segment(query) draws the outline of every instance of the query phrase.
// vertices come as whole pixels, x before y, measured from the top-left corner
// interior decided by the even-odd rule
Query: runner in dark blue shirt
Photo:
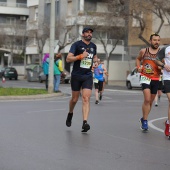
[[[89,28],[84,28],[82,32],[82,40],[75,42],[71,47],[66,60],[68,62],[74,62],[73,67],[73,69],[71,75],[71,79],[72,97],[70,101],[69,107],[69,111],[66,122],[66,126],[70,127],[72,122],[73,112],[75,106],[78,100],[80,92],[80,89],[82,89],[82,103],[83,103],[82,107],[83,115],[83,119],[82,132],[86,132],[90,129],[90,125],[87,122],[88,117],[90,109],[90,99],[92,91],[93,82],[92,71],[91,71],[93,64],[93,60],[97,61],[97,57],[96,52],[97,48],[95,44],[91,42],[93,29]]]

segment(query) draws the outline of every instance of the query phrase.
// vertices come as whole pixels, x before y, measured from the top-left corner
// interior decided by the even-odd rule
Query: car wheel
[[[9,80],[12,80],[12,78],[9,78]]]
[[[18,77],[15,77],[15,80],[18,80]]]
[[[128,81],[127,83],[127,87],[128,89],[132,89],[131,83]]]

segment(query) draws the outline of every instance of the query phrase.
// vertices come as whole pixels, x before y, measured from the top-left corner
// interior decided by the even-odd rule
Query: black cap
[[[88,31],[89,29],[92,33],[93,31],[94,30],[88,27],[85,27],[82,32],[83,33]]]

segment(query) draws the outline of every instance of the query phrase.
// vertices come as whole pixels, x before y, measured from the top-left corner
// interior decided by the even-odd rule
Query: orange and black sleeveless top
[[[161,72],[161,71],[158,67],[158,66],[155,62],[158,51],[156,54],[152,54],[149,52],[149,48],[146,48],[146,50],[143,56],[143,65],[142,63],[143,67],[142,70],[141,75],[143,75],[151,79],[152,80],[159,80]],[[159,48],[158,52],[160,50]]]

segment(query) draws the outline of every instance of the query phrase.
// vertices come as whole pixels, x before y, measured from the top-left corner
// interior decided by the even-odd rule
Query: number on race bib
[[[83,68],[90,68],[91,67],[92,59],[88,59],[86,58],[82,60],[81,59],[80,67]]]

